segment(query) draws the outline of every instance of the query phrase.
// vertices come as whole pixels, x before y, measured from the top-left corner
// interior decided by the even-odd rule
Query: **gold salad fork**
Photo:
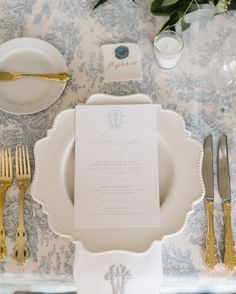
[[[28,147],[26,146],[21,147],[16,145],[15,159],[16,171],[16,182],[19,189],[20,195],[19,214],[19,218],[18,227],[16,235],[16,244],[14,248],[13,258],[16,260],[18,265],[24,265],[28,259],[30,254],[29,249],[27,245],[27,234],[25,229],[24,214],[24,199],[25,193],[27,189],[31,182],[31,171],[29,158]]]
[[[0,72],[0,81],[12,81],[16,80],[20,78],[27,77],[38,78],[45,79],[50,81],[54,81],[58,82],[63,83],[67,82],[70,78],[70,75],[67,73],[66,72],[54,74],[50,73],[44,74],[26,74],[10,72]]]
[[[0,261],[1,261],[6,257],[7,253],[6,244],[6,240],[5,242],[6,236],[4,226],[4,206],[5,196],[8,189],[12,184],[13,179],[12,164],[12,160],[11,153],[10,149],[9,149],[4,148],[0,149]]]

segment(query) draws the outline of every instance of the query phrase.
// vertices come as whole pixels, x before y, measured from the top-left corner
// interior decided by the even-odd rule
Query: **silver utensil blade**
[[[203,151],[204,152],[203,157],[202,172],[203,180],[205,188],[205,199],[208,200],[213,200],[214,198],[214,180],[213,161],[213,147],[212,136],[210,135],[204,140],[204,144]]]
[[[230,176],[229,170],[228,153],[227,141],[227,137],[228,136],[224,135],[220,137],[218,148],[218,188],[221,198],[225,201],[229,201],[230,203],[231,197]]]

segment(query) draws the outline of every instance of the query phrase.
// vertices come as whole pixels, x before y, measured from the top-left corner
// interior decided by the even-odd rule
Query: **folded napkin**
[[[76,244],[74,264],[73,274],[78,294],[90,294],[88,293],[104,294],[159,294],[160,286],[162,279],[161,244],[159,241],[155,241],[147,251],[143,253],[138,253],[123,251],[109,251],[98,253],[91,253],[86,250],[80,242]]]

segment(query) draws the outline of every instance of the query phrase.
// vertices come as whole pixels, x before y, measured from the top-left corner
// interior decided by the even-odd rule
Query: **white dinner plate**
[[[67,67],[64,58],[55,47],[43,40],[34,38],[16,38],[0,45],[0,71],[5,72],[30,73],[52,73],[67,72]],[[63,92],[66,83],[62,83],[35,78],[26,77],[28,78],[21,78],[14,81],[0,81],[0,108],[8,112],[20,114],[26,114],[41,111],[53,103]]]
[[[70,237],[73,241],[80,240],[88,250],[95,252],[107,250],[120,249],[139,252],[147,249],[154,240],[160,240],[163,236],[175,233],[180,230],[185,221],[186,215],[191,209],[191,204],[202,196],[201,164],[202,150],[200,144],[190,138],[190,133],[185,130],[183,119],[177,114],[171,111],[162,110],[161,106],[157,105],[158,146],[159,162],[159,174],[161,206],[161,228],[123,229],[74,229],[73,224],[74,176],[74,145],[75,139],[74,135],[75,109],[67,110],[59,114],[55,121],[53,128],[49,130],[47,136],[36,143],[35,148],[35,160],[36,164],[34,180],[32,186],[32,197],[43,205],[43,209],[48,215],[49,223],[54,232],[63,236]],[[91,104],[151,103],[149,96],[140,94],[121,97],[98,94],[90,97],[86,103]]]

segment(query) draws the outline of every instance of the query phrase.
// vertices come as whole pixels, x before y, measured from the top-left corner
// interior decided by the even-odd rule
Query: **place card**
[[[74,212],[74,226],[77,228],[101,228],[158,227],[160,224],[160,214],[158,172],[157,114],[156,105],[80,105],[76,107],[75,148],[75,189]]]
[[[104,78],[105,82],[123,81],[130,80],[138,80],[142,79],[141,60],[141,55],[140,50],[138,45],[134,43],[120,43],[118,44],[104,45],[102,46],[104,65]]]

